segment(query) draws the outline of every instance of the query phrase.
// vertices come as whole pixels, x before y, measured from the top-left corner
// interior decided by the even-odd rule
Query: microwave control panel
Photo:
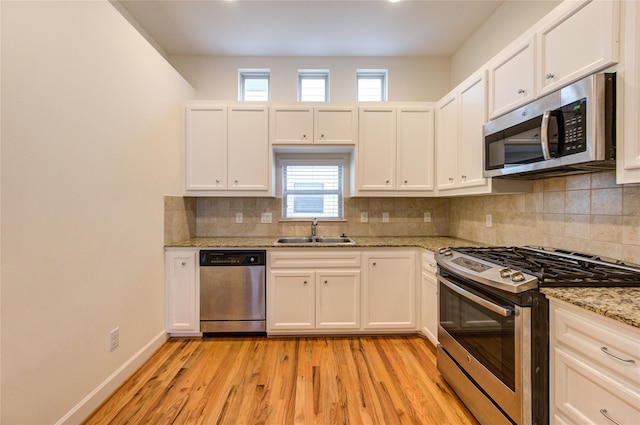
[[[564,134],[565,132],[563,151],[561,155],[569,155],[580,152],[586,151],[586,106],[586,97],[580,100],[564,106],[561,108],[564,121]]]

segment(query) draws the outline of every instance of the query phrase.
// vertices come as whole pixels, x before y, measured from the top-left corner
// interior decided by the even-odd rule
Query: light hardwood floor
[[[381,424],[448,424],[455,425],[478,424],[437,372],[434,347],[420,336],[365,336],[361,337],[316,337],[298,338],[220,337],[197,339],[170,339],[86,421],[84,425],[107,424],[276,424]]]

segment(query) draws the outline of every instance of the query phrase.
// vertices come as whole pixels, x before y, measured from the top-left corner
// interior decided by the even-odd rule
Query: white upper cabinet
[[[357,143],[358,131],[357,108],[348,106],[327,106],[323,107],[303,106],[272,106],[271,111],[270,143],[276,145],[297,144],[295,145],[314,144],[341,145],[353,145]]]
[[[194,106],[186,108],[185,125],[185,187],[187,191],[216,190],[221,190],[226,188],[227,162],[227,106]]]
[[[392,107],[370,106],[372,107],[361,107],[359,111],[359,141],[357,166],[358,172],[358,190],[394,190],[396,174],[396,109]]]
[[[270,161],[269,162],[268,123],[269,116],[267,107],[228,107],[228,142],[227,149],[228,189],[233,190],[250,190],[265,191],[269,190]]]
[[[482,127],[486,120],[486,80],[484,72],[479,72],[468,79],[438,103],[438,112],[436,149],[437,189],[443,191],[454,189],[477,186],[485,186],[488,179],[483,178],[483,142]]]
[[[423,108],[401,107],[397,109],[397,190],[402,191],[428,191],[433,190],[434,170],[433,166],[434,160],[434,108]]]
[[[550,14],[551,20],[542,26],[537,33],[537,45],[539,56],[538,82],[541,95],[551,92],[583,77],[618,61],[619,51],[619,1],[582,0],[580,1],[565,1],[559,7],[559,12]]]
[[[534,72],[535,68],[535,37],[530,37],[523,42],[519,43],[503,52],[488,65],[489,77],[489,117],[494,118],[512,110],[532,100],[536,95]]]
[[[218,195],[223,191],[225,196],[271,196],[271,159],[268,140],[269,117],[267,106],[243,106],[195,105],[186,106],[185,126],[185,193],[201,196]]]
[[[640,5],[635,1],[628,1],[623,3],[624,7],[624,53],[623,66],[619,67],[617,84],[618,88],[618,108],[622,108],[623,113],[617,115],[618,123],[617,158],[617,183],[621,184],[632,183],[640,183]]]
[[[425,192],[433,191],[434,124],[434,108],[425,104],[410,106],[368,106],[359,108],[359,143],[357,157],[357,187],[359,195],[374,196],[387,196],[399,193],[403,196],[424,196]]]

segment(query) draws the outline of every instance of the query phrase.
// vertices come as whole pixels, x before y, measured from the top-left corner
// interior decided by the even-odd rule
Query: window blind
[[[283,205],[282,218],[343,218],[343,183],[344,163],[332,163],[334,164],[294,164],[288,163],[282,164],[282,187]]]

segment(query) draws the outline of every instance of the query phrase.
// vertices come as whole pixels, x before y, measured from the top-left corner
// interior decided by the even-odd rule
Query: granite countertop
[[[478,243],[467,240],[450,237],[433,236],[413,237],[387,237],[353,236],[352,239],[356,242],[355,245],[337,245],[327,244],[319,245],[281,244],[275,244],[276,237],[205,237],[193,238],[168,244],[164,247],[170,248],[173,247],[218,248],[289,248],[294,247],[304,249],[347,248],[390,247],[415,247],[422,248],[436,252],[440,247],[457,246],[478,246]]]
[[[612,288],[541,288],[540,291],[548,297],[556,298],[570,303],[640,329],[640,288],[630,288],[614,287]]]

